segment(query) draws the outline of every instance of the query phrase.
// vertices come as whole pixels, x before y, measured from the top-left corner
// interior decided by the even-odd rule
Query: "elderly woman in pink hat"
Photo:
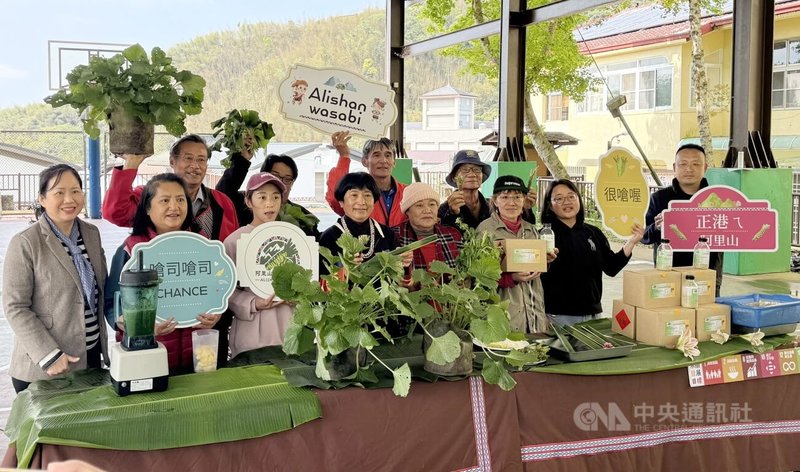
[[[229,336],[231,359],[242,352],[253,350],[262,347],[282,344],[287,326],[293,314],[293,307],[284,302],[271,297],[263,298],[256,295],[248,288],[237,287],[229,300],[229,306],[234,315]],[[261,172],[252,176],[246,185],[245,203],[253,212],[253,221],[233,232],[224,242],[226,252],[235,262],[238,241],[243,235],[251,232],[258,226],[276,221],[282,206],[287,200],[286,186],[279,178],[268,172]]]
[[[432,235],[437,235],[437,240],[435,244],[429,244],[413,251],[413,265],[411,269],[420,269],[427,270],[432,262],[438,260],[446,263],[451,267],[455,268],[455,261],[459,254],[462,244],[462,237],[460,232],[452,227],[438,224],[437,212],[439,205],[439,195],[429,184],[417,182],[406,187],[400,205],[401,210],[409,219],[392,228],[400,247]]]

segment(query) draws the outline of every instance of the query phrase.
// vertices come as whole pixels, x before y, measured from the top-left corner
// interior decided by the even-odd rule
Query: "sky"
[[[356,13],[369,7],[385,8],[386,0],[92,0],[0,0],[0,108],[19,106],[41,101],[50,94],[48,76],[48,41],[133,44],[141,43],[147,51],[156,46],[165,50],[174,45],[210,32],[232,30],[244,23],[302,21]],[[77,55],[66,58],[65,63],[79,60]]]

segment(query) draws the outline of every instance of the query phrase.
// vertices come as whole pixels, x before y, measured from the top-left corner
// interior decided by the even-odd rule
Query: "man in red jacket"
[[[395,163],[393,144],[388,138],[382,138],[378,140],[367,140],[364,146],[362,154],[362,165],[366,167],[369,174],[374,178],[381,193],[381,197],[375,204],[371,217],[378,222],[389,227],[394,227],[407,220],[407,216],[401,210],[400,205],[406,185],[398,182],[391,176]],[[344,211],[339,204],[334,195],[335,188],[342,177],[348,173],[350,163],[348,142],[351,136],[347,131],[333,133],[331,139],[333,145],[339,154],[339,159],[336,166],[328,173],[326,199],[332,209],[339,215],[343,215]]]
[[[201,229],[198,233],[210,239],[222,241],[239,227],[234,206],[228,197],[221,192],[206,187],[202,183],[205,177],[210,153],[207,145],[201,136],[190,134],[179,139],[170,149],[170,165],[175,173],[186,182],[192,199],[191,206],[195,221]],[[125,155],[124,165],[113,170],[111,180],[103,204],[103,218],[120,227],[130,227],[143,191],[144,186],[132,187],[140,166],[147,155]]]

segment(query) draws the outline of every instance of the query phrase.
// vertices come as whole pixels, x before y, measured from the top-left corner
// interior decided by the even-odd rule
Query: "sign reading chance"
[[[215,314],[224,312],[228,305],[228,299],[234,290],[236,282],[236,275],[233,261],[226,255],[222,242],[209,240],[194,233],[180,231],[160,235],[148,242],[136,244],[132,251],[134,255],[125,265],[123,270],[138,266],[138,249],[142,251],[145,266],[157,270],[160,280],[158,296],[157,318],[162,321],[174,316],[180,329],[197,325],[197,315],[202,313]]]

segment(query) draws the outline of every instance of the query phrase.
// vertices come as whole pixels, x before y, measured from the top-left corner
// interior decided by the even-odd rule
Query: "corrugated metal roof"
[[[11,144],[4,143],[0,143],[0,154],[1,154],[10,158],[47,166],[58,164],[72,164],[60,158],[44,153],[27,148]],[[81,169],[81,166],[74,165],[75,168]]]
[[[577,30],[573,35],[577,41],[587,41],[649,29],[679,24],[689,21],[688,6],[684,5],[674,14],[666,10],[658,4],[651,4],[625,10],[609,18],[597,25],[580,27],[580,35]],[[704,9],[703,18],[708,18],[729,15],[733,12],[733,0],[727,0],[716,13]],[[775,0],[776,6],[794,2],[797,0]]]

